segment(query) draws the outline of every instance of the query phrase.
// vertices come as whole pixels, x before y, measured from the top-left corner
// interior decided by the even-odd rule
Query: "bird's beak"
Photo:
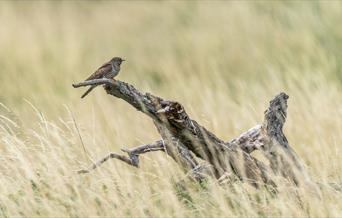
[[[122,62],[127,60],[125,60],[125,59],[121,59]]]

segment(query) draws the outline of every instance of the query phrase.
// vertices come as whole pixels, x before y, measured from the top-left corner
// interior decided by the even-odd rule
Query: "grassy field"
[[[238,183],[231,187],[219,186],[216,181],[209,181],[205,190],[189,182],[187,193],[179,194],[174,184],[186,176],[175,163],[163,153],[152,153],[142,156],[139,170],[115,160],[109,161],[90,174],[78,176],[75,172],[111,151],[154,141],[160,137],[149,118],[136,111],[125,102],[106,95],[102,88],[98,88],[82,101],[80,97],[84,90],[71,88],[71,83],[84,79],[100,65],[115,55],[126,59],[118,79],[134,84],[138,89],[181,102],[191,116],[222,139],[229,140],[262,121],[263,113],[272,97],[284,90],[290,97],[285,132],[290,143],[305,163],[313,180],[321,183],[342,182],[342,5],[340,1],[304,2],[291,1],[287,2],[198,2],[194,1],[148,2],[106,2],[45,2],[41,1],[23,2],[1,2],[0,9],[0,217],[91,217],[98,216],[131,217],[226,217],[230,216],[255,217],[279,216],[284,217],[342,217],[342,193],[328,188],[322,189],[319,197],[303,192],[298,192],[297,188],[280,184],[280,194],[273,196],[265,190],[256,190],[245,184]]]

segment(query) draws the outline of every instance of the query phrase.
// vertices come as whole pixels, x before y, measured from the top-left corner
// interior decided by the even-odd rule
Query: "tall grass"
[[[183,103],[191,116],[223,139],[228,140],[261,121],[269,100],[281,90],[290,95],[288,116],[285,131],[290,143],[305,163],[314,180],[321,183],[342,182],[341,144],[342,140],[342,52],[342,30],[339,25],[342,18],[342,6],[339,1],[319,2],[152,2],[137,1],[133,2],[0,2],[0,173],[0,217],[24,216],[57,217],[71,216],[75,217],[96,216],[174,217],[263,216],[289,216],[338,217],[342,215],[341,193],[325,187],[319,197],[280,183],[280,193],[274,196],[264,190],[256,190],[245,184],[237,183],[230,187],[220,186],[214,181],[209,181],[205,190],[190,182],[186,184],[187,190],[179,190],[174,184],[186,176],[174,162],[163,153],[150,153],[141,157],[141,168],[136,169],[114,160],[108,162],[90,174],[78,175],[74,172],[111,151],[160,139],[150,119],[132,108],[124,102],[106,95],[100,87],[83,100],[79,98],[83,91],[72,89],[71,83],[84,79],[101,64],[114,56],[121,56],[127,59],[118,78],[133,84],[141,90]]]

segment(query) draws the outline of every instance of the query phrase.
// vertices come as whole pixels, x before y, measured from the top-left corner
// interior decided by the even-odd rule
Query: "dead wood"
[[[139,167],[139,155],[145,153],[153,151],[163,151],[164,149],[163,140],[159,140],[155,142],[150,144],[141,145],[133,148],[127,149],[122,149],[122,151],[127,153],[127,157],[126,155],[122,155],[115,153],[112,152],[107,155],[93,164],[87,169],[79,170],[78,172],[79,174],[88,173],[92,170],[96,169],[98,167],[108,160],[114,158],[114,159],[118,159],[130,165],[135,167]]]
[[[182,105],[177,102],[166,100],[148,93],[142,93],[130,84],[118,80],[102,79],[96,79],[72,85],[76,88],[91,85],[103,85],[107,93],[115,97],[122,99],[139,111],[150,117],[153,121],[162,139],[148,146],[146,145],[127,150],[128,157],[114,154],[113,158],[119,159],[129,164],[137,167],[139,163],[138,155],[152,150],[147,148],[155,145],[154,149],[164,151],[176,161],[184,171],[196,171],[199,176],[197,180],[204,179],[204,174],[210,175],[220,180],[226,175],[232,176],[242,181],[245,181],[257,187],[261,184],[276,186],[271,175],[278,174],[292,181],[298,185],[300,180],[307,175],[305,171],[293,150],[291,149],[287,140],[283,132],[283,128],[286,118],[287,104],[288,96],[284,93],[280,93],[271,101],[269,106],[265,113],[265,118],[263,123],[252,128],[231,141],[226,142],[220,139],[211,132],[189,117]],[[252,156],[251,153],[256,149],[261,149],[269,160],[270,164],[265,164]],[[203,167],[197,160],[198,158],[203,160],[210,165],[210,169]],[[99,161],[100,164],[112,157],[110,155]],[[95,168],[99,165],[95,164],[91,169]]]

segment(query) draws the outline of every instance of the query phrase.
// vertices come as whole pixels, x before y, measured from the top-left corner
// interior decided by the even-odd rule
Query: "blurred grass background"
[[[77,176],[74,172],[90,163],[82,148],[83,143],[92,159],[98,159],[109,152],[159,139],[157,132],[149,118],[137,112],[126,103],[106,95],[102,88],[98,88],[82,101],[80,97],[84,90],[71,88],[71,83],[83,80],[104,62],[117,55],[126,59],[118,79],[129,82],[141,90],[181,102],[191,116],[223,139],[229,140],[263,120],[263,113],[272,97],[282,91],[290,95],[288,114],[285,131],[290,143],[306,164],[313,178],[323,183],[342,181],[341,143],[342,139],[342,29],[340,25],[342,18],[342,4],[338,1],[235,2],[183,1],[158,2],[154,1],[45,2],[41,1],[23,2],[1,2],[0,3],[0,162],[0,192],[0,216],[76,216],[134,216],[138,217],[173,216],[181,217],[188,216],[326,216],[337,217],[342,215],[341,193],[325,189],[320,199],[305,193],[298,198],[293,187],[284,186],[281,193],[275,197],[263,190],[254,190],[241,184],[230,187],[220,187],[213,180],[205,191],[189,184],[189,198],[181,198],[173,183],[185,176],[171,160],[161,153],[148,154],[141,157],[141,168],[137,170],[113,159],[89,175]]]

